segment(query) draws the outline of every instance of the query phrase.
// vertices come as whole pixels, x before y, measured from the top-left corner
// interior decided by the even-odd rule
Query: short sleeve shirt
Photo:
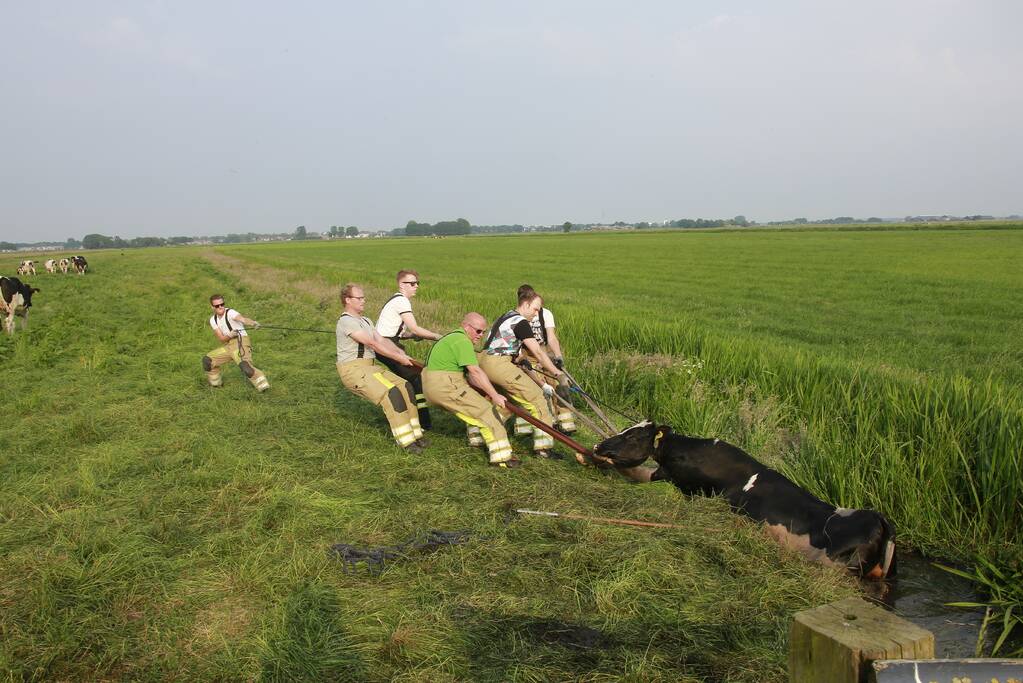
[[[376,326],[377,331],[381,336],[391,338],[400,336],[404,329],[404,325],[400,315],[404,313],[412,313],[412,308],[410,300],[400,293],[395,293],[385,304],[380,312]]]
[[[336,326],[337,348],[337,363],[344,363],[361,358],[374,359],[376,355],[373,349],[360,344],[351,338],[350,334],[363,330],[371,335],[374,329],[372,322],[366,317],[357,317],[344,313],[339,319]]]
[[[531,326],[534,338],[541,344],[545,344],[546,335],[545,330],[541,330],[541,324],[540,319],[543,318],[543,324],[545,328],[551,329],[556,327],[553,313],[548,309],[544,307],[540,313],[529,322]]]
[[[446,335],[436,342],[431,349],[426,367],[430,370],[442,371],[459,372],[465,367],[479,364],[472,343],[461,328]]]
[[[243,323],[238,320],[239,314],[236,310],[228,308],[223,316],[219,316],[215,314],[209,319],[209,323],[212,329],[219,330],[222,334],[226,336],[230,335],[231,331],[237,331],[240,337],[248,336]]]

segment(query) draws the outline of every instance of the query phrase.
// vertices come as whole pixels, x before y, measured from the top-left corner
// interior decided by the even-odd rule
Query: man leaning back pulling
[[[226,306],[223,295],[215,294],[209,298],[213,313],[209,320],[209,324],[222,346],[208,353],[203,357],[202,362],[209,384],[214,387],[222,386],[221,366],[233,361],[256,389],[260,392],[266,391],[270,385],[264,373],[253,365],[251,342],[245,327],[249,325],[255,329],[259,329],[259,323],[243,316],[237,311]]]
[[[412,359],[389,340],[380,336],[369,319],[363,316],[365,297],[362,287],[354,283],[348,283],[342,288],[340,296],[345,309],[336,326],[337,348],[337,371],[344,386],[357,395],[381,408],[387,419],[396,443],[411,453],[419,455],[425,446],[410,383],[373,362],[378,355],[387,356],[405,366],[412,366]]]
[[[400,270],[397,274],[398,291],[384,304],[378,316],[376,330],[381,336],[390,340],[400,349],[404,350],[401,339],[417,338],[438,341],[441,335],[419,325],[412,311],[411,299],[419,292],[421,281],[416,270]],[[414,390],[420,425],[425,430],[429,430],[432,426],[429,412],[423,392],[421,376],[418,369],[401,364],[386,356],[382,355],[377,358],[392,372],[410,382]]]

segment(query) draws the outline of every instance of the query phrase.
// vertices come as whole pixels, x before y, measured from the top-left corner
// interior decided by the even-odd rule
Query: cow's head
[[[864,509],[852,510],[839,508],[826,524],[824,530],[827,541],[827,554],[830,560],[847,568],[864,578],[875,581],[896,576],[895,533],[890,521],[878,512]]]
[[[31,307],[31,299],[33,294],[42,291],[38,288],[28,286],[30,285],[25,284],[22,290],[22,293],[24,301],[23,307],[27,309],[27,308]]]
[[[661,439],[670,431],[669,427],[657,425],[650,421],[644,421],[622,431],[618,434],[602,441],[594,446],[593,453],[594,457],[611,463],[617,467],[634,467],[640,465],[648,458],[654,456]]]

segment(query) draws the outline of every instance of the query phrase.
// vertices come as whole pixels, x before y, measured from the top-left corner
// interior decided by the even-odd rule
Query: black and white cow
[[[781,543],[798,551],[811,560],[849,569],[862,577],[876,580],[895,575],[895,535],[893,527],[883,515],[871,510],[837,508],[819,499],[774,470],[765,466],[739,448],[718,439],[692,438],[673,432],[671,428],[645,421],[595,445],[593,454],[596,459],[612,463],[624,474],[640,481],[670,481],[685,494],[722,495],[734,510],[764,523],[769,533]],[[658,463],[657,469],[640,467],[649,457]]]
[[[22,318],[22,330],[27,327],[28,310],[31,306],[32,293],[41,291],[37,288],[32,287],[15,277],[0,277],[0,312],[3,316],[3,328],[9,335],[13,335],[14,327],[15,314]]]
[[[26,260],[21,262],[17,269],[17,275],[35,275],[36,273],[35,261],[30,260]]]
[[[70,266],[70,259],[66,258],[61,258],[58,262],[58,266],[63,274],[67,274],[68,270]]]
[[[45,261],[45,266],[46,272],[52,274],[56,272],[57,268],[57,261],[54,259],[49,259]]]
[[[84,257],[75,255],[70,259],[72,268],[81,275],[85,275],[88,265],[86,260]]]

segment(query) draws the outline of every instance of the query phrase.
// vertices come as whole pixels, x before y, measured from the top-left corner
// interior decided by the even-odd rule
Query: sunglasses
[[[400,283],[412,286],[418,286],[420,285],[420,281],[416,280],[418,281],[410,281]]]
[[[486,331],[484,327],[484,329],[470,328],[476,333],[481,335]]]
[[[219,304],[213,304],[211,305],[215,308],[226,308],[226,304],[225,303],[221,303]]]

